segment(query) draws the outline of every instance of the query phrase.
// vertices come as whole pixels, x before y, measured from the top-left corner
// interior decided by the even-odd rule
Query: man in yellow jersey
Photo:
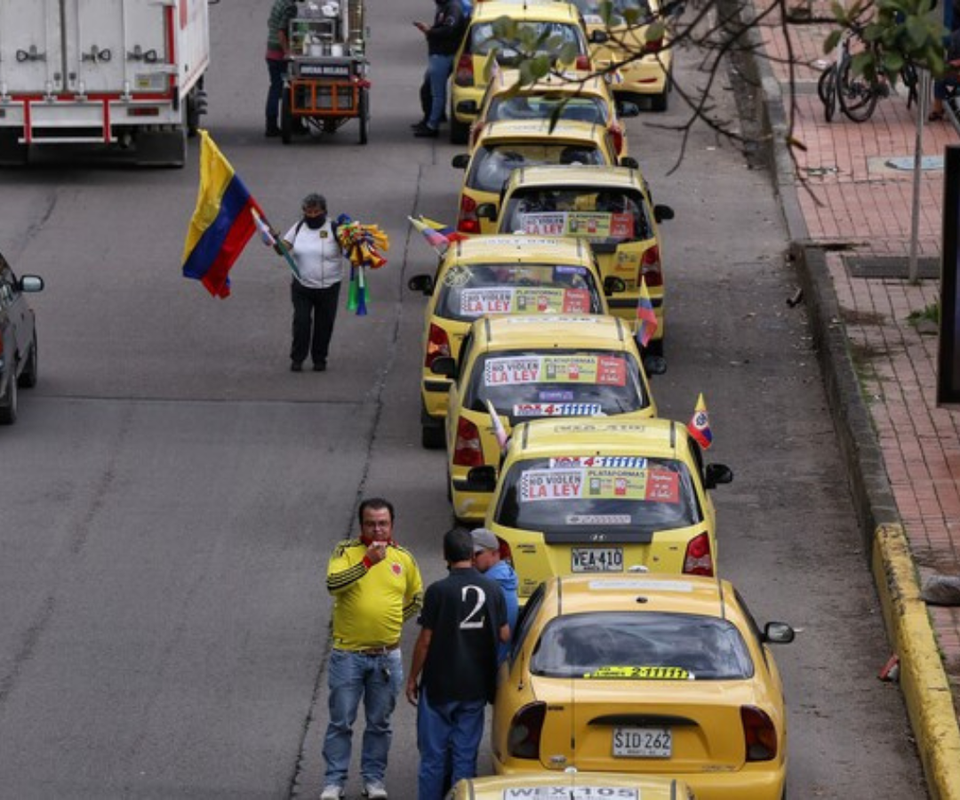
[[[391,737],[390,718],[403,682],[402,663],[399,645],[403,622],[416,616],[422,604],[423,586],[418,566],[411,553],[393,541],[394,510],[391,503],[381,498],[366,499],[359,506],[360,538],[339,542],[328,564],[327,589],[334,595],[333,622],[333,648],[328,668],[329,696],[329,722],[322,751],[326,763],[325,784],[320,800],[338,800],[343,796],[350,760],[353,724],[363,697],[366,721],[361,756],[363,794],[372,800],[387,798],[384,780]]]

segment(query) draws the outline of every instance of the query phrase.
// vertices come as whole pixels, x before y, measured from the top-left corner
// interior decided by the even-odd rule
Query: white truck
[[[186,136],[195,132],[206,103],[202,80],[209,63],[208,3],[220,0],[0,0],[0,164],[25,164],[31,148],[75,145],[125,152],[138,164],[183,166],[186,156]]]

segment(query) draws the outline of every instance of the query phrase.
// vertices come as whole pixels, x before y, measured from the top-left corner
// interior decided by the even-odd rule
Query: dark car
[[[29,388],[35,386],[38,376],[38,351],[34,311],[27,305],[22,293],[41,291],[45,285],[41,277],[27,274],[18,280],[8,263],[0,253],[0,424],[11,424],[16,421],[18,410],[18,387]]]

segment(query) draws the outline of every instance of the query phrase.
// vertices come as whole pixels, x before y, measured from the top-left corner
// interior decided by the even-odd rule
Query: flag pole
[[[300,274],[296,264],[284,240],[279,236],[275,236],[276,246],[295,276],[299,278]],[[250,211],[256,221],[264,225],[271,230],[271,236],[274,229],[267,219],[259,214],[256,209],[251,208]]]

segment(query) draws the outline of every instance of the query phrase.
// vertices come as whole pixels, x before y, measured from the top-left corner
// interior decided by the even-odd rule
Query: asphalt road
[[[40,320],[40,384],[21,396],[21,420],[0,434],[0,796],[14,798],[207,797],[311,797],[321,788],[329,598],[322,583],[325,560],[336,541],[353,533],[357,497],[384,494],[398,505],[397,537],[415,551],[427,581],[441,577],[440,536],[452,524],[443,488],[444,455],[419,448],[417,369],[423,298],[404,289],[408,276],[433,269],[430,251],[404,220],[412,212],[452,221],[460,173],[448,165],[457,147],[410,137],[425,49],[410,20],[429,18],[430,3],[372,1],[372,142],[360,148],[354,122],[334,135],[285,146],[262,137],[266,71],[261,57],[268,2],[233,0],[212,7],[214,63],[208,77],[210,131],[277,226],[291,224],[307,191],[323,191],[332,208],[381,225],[391,234],[390,265],[374,276],[370,316],[340,315],[328,373],[289,374],[289,278],[274,255],[254,241],[233,270],[233,297],[219,302],[179,274],[182,240],[196,198],[196,155],[185,170],[141,170],[47,159],[24,170],[0,170],[0,248],[19,271],[43,274],[48,289],[32,299]],[[777,650],[790,709],[790,798],[923,798],[921,774],[897,687],[875,679],[888,653],[801,307],[786,307],[795,282],[783,258],[785,233],[767,176],[703,128],[695,128],[678,171],[667,175],[680,153],[679,134],[663,127],[683,119],[676,102],[670,112],[629,121],[631,144],[660,202],[674,206],[678,218],[663,227],[668,281],[668,372],[653,383],[663,415],[687,420],[700,390],[706,394],[716,443],[708,455],[733,467],[736,481],[717,490],[721,571],[739,586],[758,618],[790,621],[799,631],[796,644]],[[413,710],[401,703],[387,784],[397,799],[415,797],[416,753]],[[678,77],[693,81],[691,53],[679,54]],[[727,87],[718,100],[734,114]]]

